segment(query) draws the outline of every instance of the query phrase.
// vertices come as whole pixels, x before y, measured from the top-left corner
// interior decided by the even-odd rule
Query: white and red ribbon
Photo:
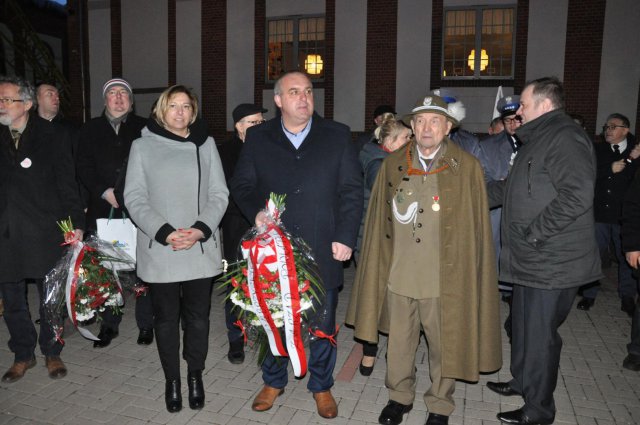
[[[73,324],[78,330],[82,336],[88,339],[96,341],[100,339],[91,332],[78,324],[77,315],[74,307],[76,302],[76,295],[78,284],[79,274],[83,259],[86,252],[92,249],[79,241],[76,241],[71,244],[73,249],[73,255],[69,265],[69,270],[65,289],[67,310],[70,318]],[[115,273],[114,272],[115,279],[120,291],[122,290],[121,285]]]
[[[291,243],[278,226],[270,225],[265,232],[253,240],[243,242],[243,256],[247,259],[248,267],[247,281],[251,300],[254,310],[264,329],[273,355],[289,357],[296,377],[303,377],[308,369],[301,331],[300,297],[299,285]],[[286,349],[274,320],[268,307],[263,289],[263,284],[260,280],[261,275],[267,278],[277,270],[280,286],[280,295],[282,306]]]

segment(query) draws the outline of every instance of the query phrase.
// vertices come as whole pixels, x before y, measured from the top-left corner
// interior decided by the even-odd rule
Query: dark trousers
[[[634,360],[640,362],[640,300],[639,298],[636,304],[636,308],[632,319],[631,342],[627,345],[628,353],[633,356]]]
[[[153,309],[150,295],[149,295],[148,291],[134,298],[135,308],[135,316],[138,329],[153,329]],[[112,329],[117,331],[122,320],[122,314],[114,314],[112,308],[106,308],[104,312],[101,314],[102,320],[102,327]]]
[[[4,319],[10,334],[8,345],[14,356],[16,362],[27,361],[34,357],[36,342],[39,343],[42,354],[46,356],[59,356],[62,350],[62,345],[56,340],[52,329],[47,320],[41,320],[39,339],[29,311],[27,296],[26,284],[24,280],[19,282],[1,283],[4,306]],[[43,279],[35,279],[39,297],[39,313],[41,318],[45,318],[45,314],[43,302]]]
[[[318,338],[310,343],[310,355],[308,361],[308,371],[310,375],[307,387],[313,393],[321,392],[329,390],[334,385],[333,374],[336,362],[337,348],[332,345],[328,339]],[[335,317],[338,298],[338,288],[326,290],[323,301],[317,305],[314,313],[310,320],[310,326],[313,330],[318,329],[329,335],[335,334]],[[263,379],[265,384],[275,388],[284,388],[288,382],[288,375],[287,371],[288,357],[274,357],[269,349],[262,365]]]
[[[153,309],[155,334],[160,359],[166,380],[173,380],[180,379],[180,365],[179,361],[180,341],[180,324],[182,320],[184,333],[183,338],[183,358],[187,361],[188,371],[203,371],[208,351],[209,317],[211,301],[212,278],[205,278],[190,281],[169,283],[149,283],[149,287]]]
[[[633,271],[627,262],[621,246],[621,228],[619,224],[601,223],[596,223],[596,236],[601,258],[606,257],[609,247],[611,241],[613,244],[616,258],[618,262],[618,293],[620,298],[630,297],[635,298],[638,291],[637,287],[638,283],[633,275]],[[595,299],[599,290],[599,285],[595,284],[583,286],[583,297]]]
[[[511,370],[513,378],[509,383],[511,388],[523,394],[525,404],[522,409],[532,420],[553,421],[556,410],[553,395],[556,386],[562,343],[558,330],[570,311],[579,287],[554,290],[535,289],[515,284],[512,303],[512,325]]]

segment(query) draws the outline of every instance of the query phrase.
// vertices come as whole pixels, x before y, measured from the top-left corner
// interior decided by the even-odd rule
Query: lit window
[[[267,21],[267,81],[274,81],[286,71],[297,70],[307,73],[312,80],[320,80],[324,79],[325,41],[325,17],[288,17],[286,18],[271,19]]]
[[[464,77],[485,78],[508,78],[513,77],[514,55],[514,21],[515,7],[501,8],[478,7],[471,9],[453,9],[445,10],[444,19],[443,50],[442,77],[447,78]]]

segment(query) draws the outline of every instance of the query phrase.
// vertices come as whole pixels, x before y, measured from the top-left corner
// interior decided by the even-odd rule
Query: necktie
[[[619,145],[613,145],[613,147],[615,154],[620,155],[620,149]]]
[[[11,128],[11,133],[13,140],[15,149],[17,150],[18,148],[21,135],[21,134],[18,130],[12,129]]]

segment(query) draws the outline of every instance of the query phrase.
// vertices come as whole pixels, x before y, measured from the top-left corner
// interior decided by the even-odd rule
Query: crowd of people
[[[504,96],[496,106],[498,115],[491,123],[488,137],[482,140],[462,128],[466,109],[452,91],[443,89],[421,94],[413,109],[400,117],[391,105],[381,105],[374,110],[375,129],[352,141],[350,128],[315,113],[313,86],[306,73],[285,72],[274,85],[275,118],[265,121],[263,107],[246,102],[233,109],[234,137],[216,146],[199,114],[199,102],[192,90],[179,84],[163,90],[147,119],[133,113],[134,92],[128,81],[116,77],[103,84],[104,113],[78,128],[61,115],[58,89],[52,84],[33,85],[19,77],[0,76],[0,289],[14,362],[2,377],[4,383],[19,381],[36,363],[35,348],[39,344],[51,379],[68,374],[61,357],[62,345],[42,319],[39,338],[27,305],[27,284],[34,284],[40,295],[40,319],[44,318],[42,280],[62,254],[61,242],[71,243],[97,231],[98,219],[129,216],[137,227],[136,278],[146,289],[134,302],[139,345],[156,344],[165,379],[165,404],[169,413],[182,410],[180,350],[187,365],[188,407],[201,410],[205,403],[203,377],[209,344],[209,320],[213,282],[223,271],[223,259],[231,263],[241,259],[240,242],[249,228],[268,222],[263,207],[271,192],[287,195],[283,226],[312,249],[324,290],[315,297],[312,319],[320,337],[310,339],[307,384],[322,418],[335,418],[339,409],[331,392],[336,358],[337,306],[345,262],[352,260],[357,269],[345,321],[364,348],[359,373],[368,377],[375,367],[380,333],[388,335],[386,381],[390,399],[378,417],[381,424],[398,425],[413,407],[416,387],[415,353],[423,334],[428,346],[430,387],[424,395],[430,425],[447,424],[454,409],[455,380],[479,381],[479,374],[502,368],[499,311],[500,293],[510,309],[504,326],[511,343],[511,381],[486,383],[488,388],[503,396],[522,396],[524,403],[519,409],[497,413],[498,420],[510,424],[552,424],[556,416],[554,400],[562,343],[558,330],[566,318],[579,291],[583,295],[576,308],[587,311],[594,305],[603,263],[616,259],[621,309],[633,317],[632,338],[623,367],[640,371],[640,308],[636,307],[638,289],[640,200],[639,146],[630,131],[630,120],[620,112],[609,115],[603,128],[604,141],[596,144],[565,110],[563,85],[557,78],[545,77],[527,83],[520,95]],[[264,384],[251,404],[254,411],[268,411],[288,385],[287,360],[268,351],[261,367]],[[243,328],[230,302],[225,303],[229,363],[240,364],[245,360]],[[117,335],[122,316],[108,308],[101,315],[100,330],[94,348],[107,347]],[[63,237],[55,222],[70,216],[77,230]]]

